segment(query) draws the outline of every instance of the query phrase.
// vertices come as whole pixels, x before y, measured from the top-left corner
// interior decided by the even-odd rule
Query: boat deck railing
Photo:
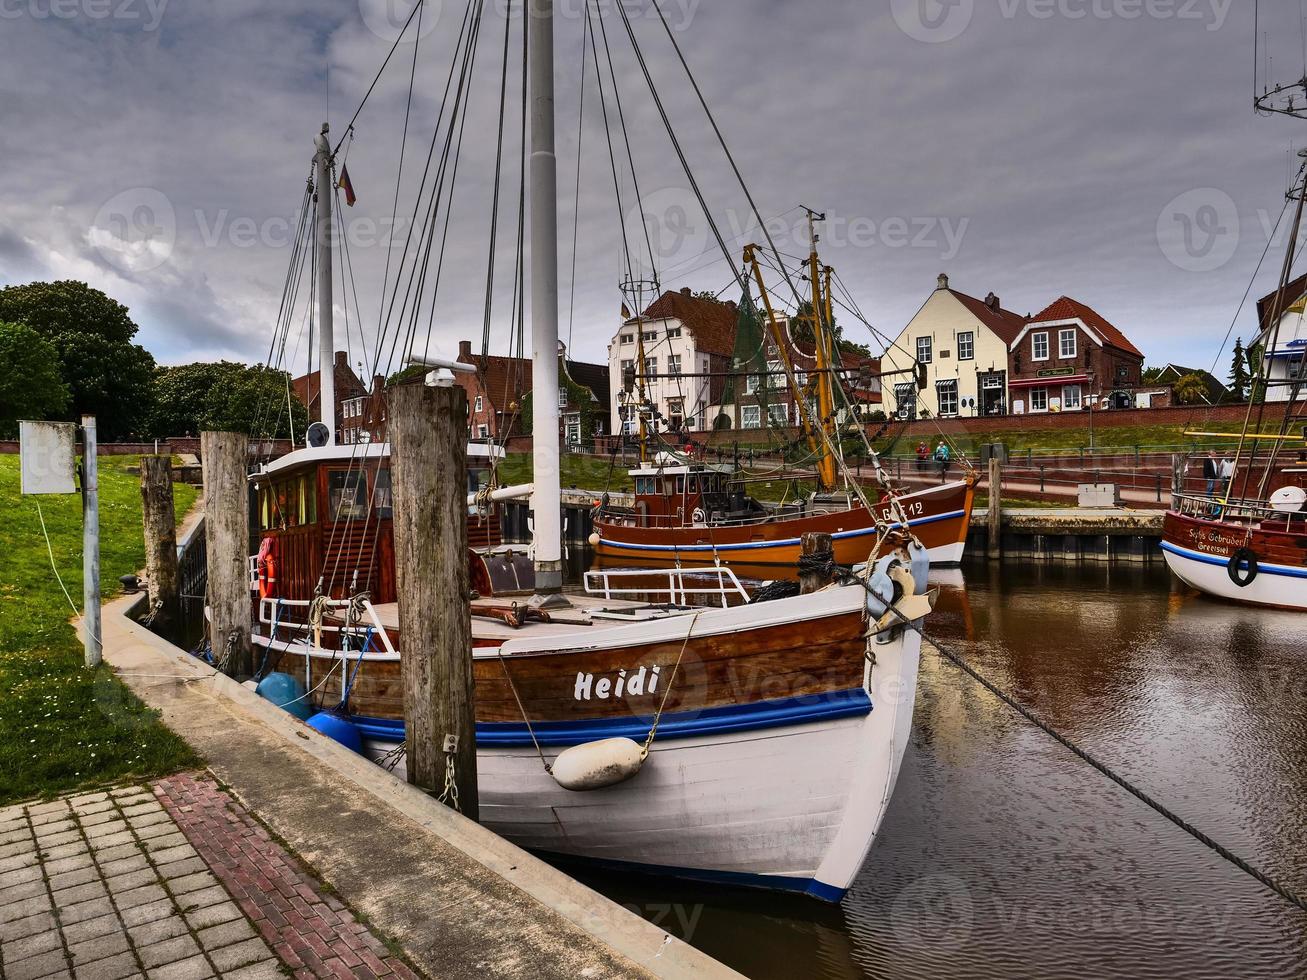
[[[640,596],[652,601],[654,597],[666,596],[669,604],[686,606],[693,605],[691,598],[719,599],[723,609],[729,607],[732,598],[748,603],[750,596],[730,567],[712,566],[707,568],[660,570],[595,570],[586,572],[584,582],[586,593],[610,600],[617,598]]]
[[[1210,520],[1214,519],[1251,524],[1259,524],[1265,521],[1287,522],[1295,517],[1299,519],[1307,518],[1307,514],[1276,509],[1264,500],[1228,498],[1218,493],[1178,493],[1173,495],[1174,509],[1182,515]]]
[[[273,597],[260,597],[257,620],[261,626],[267,627],[267,637],[277,641],[277,632],[283,629],[311,633],[315,626],[310,622],[310,608],[315,600],[296,600]],[[360,628],[371,629],[378,642],[387,654],[397,654],[385,626],[371,601],[363,598],[360,602],[366,621],[350,627],[328,623],[328,613],[339,612],[344,615],[354,601],[350,599],[327,599],[323,608],[322,622],[317,628],[325,634],[357,633]]]

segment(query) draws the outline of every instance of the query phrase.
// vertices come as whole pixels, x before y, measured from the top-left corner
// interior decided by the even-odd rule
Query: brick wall
[[[149,455],[156,453],[156,442],[139,443],[98,443],[97,456]],[[200,455],[200,437],[177,437],[166,440],[160,440],[157,444],[157,453],[173,455],[185,454]],[[296,447],[288,440],[259,440],[251,445],[257,449],[256,455],[274,457],[286,454]],[[16,440],[0,440],[0,454],[19,454],[21,444]]]

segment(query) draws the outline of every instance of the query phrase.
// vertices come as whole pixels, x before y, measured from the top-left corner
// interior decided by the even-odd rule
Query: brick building
[[[1093,309],[1064,295],[1043,311],[1031,318],[1010,345],[1008,369],[1012,413],[1017,415],[1080,411],[1091,407],[1121,409],[1133,407],[1135,391],[1140,387],[1144,356],[1124,334]]]
[[[369,391],[349,364],[347,352],[337,350],[334,361],[334,375],[336,408],[333,428],[339,442],[345,442],[341,431],[347,427],[346,403],[369,396]],[[306,406],[311,421],[317,421],[321,418],[320,409],[321,379],[319,370],[291,380],[291,388],[296,398]]]

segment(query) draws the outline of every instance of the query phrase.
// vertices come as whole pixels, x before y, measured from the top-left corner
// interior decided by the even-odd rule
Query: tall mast
[[[529,13],[527,24],[531,103],[531,155],[530,160],[533,380],[532,406],[534,485],[532,508],[534,515],[535,576],[537,592],[544,595],[562,592],[561,481],[559,466],[558,329],[557,167],[555,141],[553,0],[526,0]]]
[[[328,137],[329,127],[325,122],[315,141],[316,192],[317,202],[316,217],[318,318],[319,322],[319,369],[320,387],[319,396],[320,420],[329,430],[328,446],[336,444],[336,434],[334,369],[335,363],[333,313],[333,273],[331,239],[332,229],[332,190],[331,175],[332,151]]]
[[[834,411],[832,361],[827,349],[834,346],[825,327],[826,307],[822,294],[821,268],[817,251],[818,237],[815,230],[815,222],[824,218],[806,207],[810,240],[809,273],[812,284],[812,317],[815,349],[818,414],[817,424],[831,436]],[[819,488],[824,491],[834,491],[837,479],[836,462],[831,454],[828,440],[822,440],[820,457],[817,467]],[[801,398],[803,393],[796,391],[795,398]]]

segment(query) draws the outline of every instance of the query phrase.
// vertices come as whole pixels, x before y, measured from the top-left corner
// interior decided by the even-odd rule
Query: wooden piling
[[[151,614],[156,630],[167,637],[180,620],[179,575],[171,457],[158,455],[141,457],[141,482],[143,526],[146,561],[145,567]]]
[[[389,390],[387,423],[392,446],[392,472],[399,631],[403,643],[402,676],[409,781],[429,792],[445,796],[448,761],[452,758],[459,810],[468,817],[478,819],[478,801],[467,543],[466,466],[467,399],[464,389],[401,385]],[[453,752],[447,752],[451,739],[457,740]]]
[[[1002,555],[1001,541],[1002,523],[1002,490],[1001,461],[996,453],[990,457],[988,474],[989,492],[987,547],[987,557],[991,560],[1000,560]]]
[[[802,535],[801,544],[801,554],[804,558],[830,554],[833,562],[833,536],[828,533],[809,532]],[[833,579],[833,570],[801,570],[799,577],[802,596],[811,594],[830,584]]]
[[[204,490],[207,558],[207,604],[209,612],[209,633],[212,655],[230,677],[247,677],[253,673],[250,639],[252,607],[248,573],[249,541],[249,490],[246,472],[248,437],[239,433],[201,432],[201,456]]]

